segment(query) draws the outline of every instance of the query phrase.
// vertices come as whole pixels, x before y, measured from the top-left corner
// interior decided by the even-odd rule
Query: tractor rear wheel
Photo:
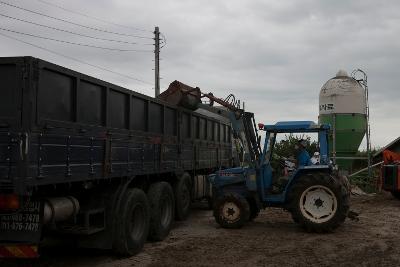
[[[217,198],[214,204],[214,215],[216,222],[224,228],[238,228],[242,227],[245,223],[249,221],[250,215],[250,206],[247,200],[242,196],[238,194],[234,193],[227,193],[222,196]]]
[[[400,191],[391,191],[391,194],[396,198],[400,200]]]
[[[309,232],[330,232],[343,223],[347,216],[349,209],[349,202],[350,192],[346,183],[346,177],[338,177],[336,178],[329,174],[325,173],[312,173],[300,177],[293,186],[289,194],[289,210],[292,214],[293,220],[298,223]]]

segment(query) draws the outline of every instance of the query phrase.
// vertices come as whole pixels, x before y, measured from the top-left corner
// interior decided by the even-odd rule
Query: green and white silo
[[[367,102],[365,90],[358,81],[351,77],[344,71],[340,70],[335,77],[329,80],[322,86],[319,97],[319,123],[327,123],[331,125],[330,146],[331,156],[337,156],[336,162],[342,170],[350,170],[352,165],[353,160],[344,158],[354,157],[365,135],[367,126]]]

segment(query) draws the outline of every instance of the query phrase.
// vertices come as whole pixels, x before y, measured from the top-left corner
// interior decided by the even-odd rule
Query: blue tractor
[[[265,131],[265,140],[262,150],[255,123],[248,123],[248,118],[254,118],[251,113],[243,112],[243,120],[238,124],[245,126],[237,132],[242,132],[244,137],[247,141],[247,154],[242,157],[242,166],[234,168],[220,170],[208,177],[213,186],[214,210],[214,215],[216,222],[225,228],[239,228],[256,217],[261,209],[268,207],[281,207],[290,212],[294,221],[310,232],[330,232],[343,223],[347,216],[349,209],[350,188],[346,177],[339,176],[337,169],[330,162],[328,139],[329,125],[320,125],[310,121],[279,122],[273,125],[258,124],[258,130]],[[285,170],[284,164],[273,164],[277,160],[284,160],[278,155],[274,155],[274,147],[280,134],[298,134],[313,133],[318,136],[319,150],[319,163],[296,167],[290,171]],[[232,120],[233,125],[239,120]]]

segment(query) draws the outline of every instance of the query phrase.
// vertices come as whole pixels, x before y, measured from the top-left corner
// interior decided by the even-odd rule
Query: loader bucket
[[[169,85],[168,89],[161,93],[157,98],[162,100],[170,104],[183,107],[192,110],[196,110],[201,102],[201,93],[198,87],[194,88],[175,80]]]

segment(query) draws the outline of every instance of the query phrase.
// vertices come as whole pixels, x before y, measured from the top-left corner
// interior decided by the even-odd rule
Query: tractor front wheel
[[[348,187],[344,184],[343,179],[336,178],[326,173],[313,173],[300,177],[298,181],[294,184],[290,192],[289,199],[289,210],[292,214],[293,220],[298,223],[309,232],[330,232],[342,224],[347,216],[349,208],[349,194]]]
[[[234,193],[227,193],[222,196],[217,198],[214,204],[214,215],[216,222],[224,228],[238,228],[242,227],[245,223],[249,221],[250,213],[250,206],[247,200],[242,196],[238,194]]]

